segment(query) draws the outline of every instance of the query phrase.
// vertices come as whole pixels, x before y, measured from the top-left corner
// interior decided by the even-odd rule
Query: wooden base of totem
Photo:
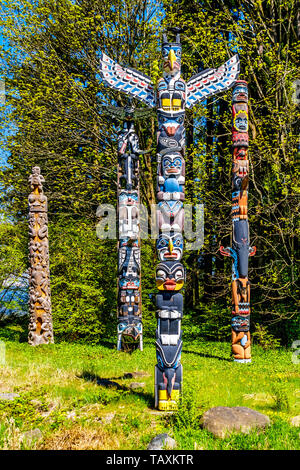
[[[180,399],[181,392],[182,374],[182,366],[180,364],[178,374],[180,377],[181,382],[177,386],[181,387],[177,389],[173,388],[172,393],[171,391],[171,396],[168,396],[167,391],[161,382],[161,372],[157,366],[155,366],[155,408],[161,411],[178,411],[178,403]]]
[[[132,352],[138,349],[142,350],[143,352],[143,341],[142,337],[141,337],[136,340],[129,336],[123,335],[120,342],[118,349],[119,350],[126,352]]]

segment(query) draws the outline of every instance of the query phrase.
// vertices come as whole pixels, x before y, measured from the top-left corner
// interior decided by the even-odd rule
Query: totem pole
[[[139,215],[140,196],[139,185],[139,154],[145,153],[139,149],[139,140],[135,131],[133,119],[138,117],[138,109],[135,113],[133,106],[129,104],[124,110],[124,124],[118,140],[118,203],[119,225],[118,260],[118,272],[119,276],[118,293],[118,335],[117,350],[134,350],[137,346],[143,351],[142,315],[141,294],[141,269]],[[143,114],[149,114],[148,110],[141,110]]]
[[[233,151],[232,174],[232,247],[220,247],[221,254],[225,256],[231,256],[233,260],[232,269],[232,318],[231,322],[232,334],[232,352],[234,361],[242,363],[251,362],[250,327],[250,283],[248,279],[248,257],[254,255],[256,251],[256,247],[250,247],[249,241],[248,206],[249,163],[248,158],[248,93],[247,82],[238,79],[233,89],[232,98],[232,114],[233,120],[232,135]]]
[[[50,279],[49,264],[48,229],[47,204],[47,198],[43,193],[43,185],[44,179],[40,172],[40,167],[33,167],[29,180],[32,191],[28,197],[29,207],[29,260],[30,264],[29,273],[29,312],[30,316],[29,325],[28,343],[31,345],[54,343],[51,308]]]
[[[138,99],[150,107],[156,108],[158,119],[157,146],[157,220],[159,232],[157,243],[157,249],[160,262],[156,269],[156,282],[159,293],[156,298],[157,316],[156,344],[157,364],[155,368],[155,406],[161,410],[175,410],[182,383],[182,366],[180,362],[182,346],[181,320],[183,313],[183,295],[179,292],[183,287],[185,279],[185,270],[181,262],[183,250],[184,211],[183,207],[185,174],[185,130],[184,126],[185,108],[191,108],[201,101],[234,85],[239,72],[239,60],[236,54],[218,69],[207,69],[195,75],[186,83],[181,77],[181,46],[179,28],[168,28],[176,37],[175,42],[168,42],[166,34],[163,35],[162,53],[164,64],[164,74],[157,84],[157,91],[149,77],[130,68],[123,68],[106,55],[101,53],[100,69],[103,79],[109,86],[122,91]]]
[[[129,351],[138,348],[143,349],[142,316],[141,287],[140,231],[139,222],[139,207],[140,203],[139,184],[139,155],[150,152],[139,150],[139,140],[135,131],[134,122],[147,118],[154,111],[147,109],[135,109],[130,98],[126,107],[106,105],[100,107],[102,112],[111,118],[123,123],[118,134],[118,155],[117,188],[119,232],[118,249],[118,306],[117,349]]]

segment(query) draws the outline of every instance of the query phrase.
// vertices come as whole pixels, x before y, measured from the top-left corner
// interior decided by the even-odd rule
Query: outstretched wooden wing
[[[155,107],[155,95],[153,83],[150,78],[140,72],[139,72],[128,67],[127,68],[123,68],[105,54],[101,52],[100,59],[100,72],[105,82],[111,87],[124,92],[140,100],[150,107]]]
[[[191,77],[187,84],[187,95],[186,108],[191,108],[201,101],[215,94],[226,90],[233,86],[239,75],[240,67],[239,56],[237,55],[232,57],[225,63],[217,69],[207,69]]]
[[[130,117],[132,120],[139,120],[146,119],[153,115],[155,115],[155,110],[148,108],[136,108],[132,110],[132,113],[127,113],[125,107],[121,107],[109,105],[100,105],[100,110],[101,108],[102,113],[106,114],[113,118],[117,119],[121,121],[128,120],[129,120]]]

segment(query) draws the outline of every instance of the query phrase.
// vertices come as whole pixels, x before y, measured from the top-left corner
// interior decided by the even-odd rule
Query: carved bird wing
[[[124,68],[110,58],[105,54],[101,52],[100,59],[100,72],[104,81],[111,87],[124,92],[137,99],[143,102],[150,107],[155,107],[155,95],[153,83],[150,78],[142,73],[128,67]]]
[[[206,69],[191,77],[187,84],[187,95],[186,108],[191,108],[196,104],[205,99],[215,94],[226,90],[233,86],[239,75],[240,67],[239,57],[237,54],[232,57],[225,63],[217,69]]]

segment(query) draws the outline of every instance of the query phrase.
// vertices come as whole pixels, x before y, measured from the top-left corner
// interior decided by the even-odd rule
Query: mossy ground
[[[184,343],[182,357],[184,376],[184,399],[177,414],[160,413],[154,409],[154,381],[155,347],[153,341],[146,340],[143,353],[138,350],[130,354],[116,351],[114,342],[109,340],[97,346],[72,343],[63,343],[33,347],[19,341],[20,331],[2,329],[0,336],[5,345],[5,362],[0,367],[0,392],[15,392],[21,396],[13,401],[0,401],[0,449],[146,449],[148,443],[158,433],[167,432],[177,440],[179,450],[202,449],[300,449],[300,428],[290,427],[289,418],[300,414],[300,375],[299,364],[292,363],[292,351],[283,348],[266,351],[258,346],[253,346],[253,362],[249,364],[235,364],[230,359],[230,345],[225,343],[203,342]],[[259,433],[255,431],[248,435],[233,434],[225,439],[214,438],[210,433],[200,428],[199,420],[204,411],[213,406],[246,406],[268,415],[273,423],[266,431]],[[39,427],[44,437],[40,440],[27,443],[22,433]],[[142,371],[148,374],[142,377],[126,378],[125,373]],[[131,390],[130,382],[145,382],[144,388]]]

